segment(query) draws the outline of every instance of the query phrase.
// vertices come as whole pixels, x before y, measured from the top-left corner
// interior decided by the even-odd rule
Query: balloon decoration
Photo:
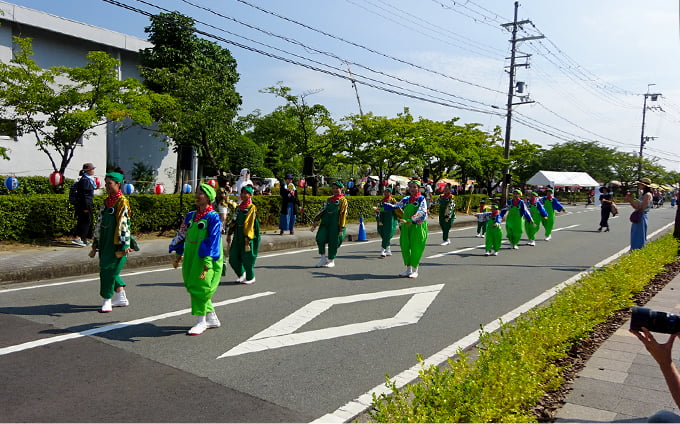
[[[157,194],[163,194],[165,191],[165,189],[163,185],[161,184],[156,184],[154,188],[154,193]]]
[[[58,172],[54,172],[50,174],[49,178],[50,182],[53,186],[57,186],[61,185],[64,181],[63,175]]]
[[[182,193],[187,194],[191,193],[192,189],[191,185],[189,184],[184,184],[182,188]]]
[[[389,185],[389,181],[387,180],[383,180],[382,183],[383,186],[386,187]]]
[[[7,177],[4,182],[5,187],[9,190],[12,191],[17,189],[19,184],[18,178],[14,177]]]
[[[207,184],[214,188],[218,187],[217,186],[217,180],[215,179],[208,179],[207,182]]]
[[[129,183],[128,183],[124,185],[123,189],[123,193],[127,195],[130,195],[134,193],[135,191],[135,189],[133,185]]]
[[[298,183],[298,187],[299,186],[304,188],[306,185],[306,180],[304,179],[300,179]]]
[[[354,181],[348,181],[347,184],[348,189],[349,189],[353,188],[355,184]]]
[[[98,189],[102,187],[101,180],[99,177],[94,177],[95,185],[95,189]]]

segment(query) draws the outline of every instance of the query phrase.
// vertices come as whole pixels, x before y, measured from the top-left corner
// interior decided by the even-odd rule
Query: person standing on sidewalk
[[[233,218],[229,224],[227,239],[229,246],[229,263],[232,268],[238,277],[234,282],[248,285],[256,282],[254,268],[259,251],[260,237],[260,226],[257,217],[257,208],[252,202],[252,197],[254,190],[252,186],[247,185],[242,188],[240,195],[240,204],[236,211]]]
[[[324,202],[321,211],[317,214],[313,220],[312,231],[318,225],[318,230],[315,238],[321,258],[315,267],[322,267],[331,268],[335,266],[334,260],[337,254],[338,249],[342,243],[346,235],[346,223],[348,208],[348,202],[343,193],[344,185],[341,181],[337,181],[332,184],[332,189],[333,195]],[[328,254],[326,257],[326,243],[328,246]]]
[[[132,237],[130,220],[131,212],[129,202],[122,193],[121,188],[124,178],[121,173],[113,172],[105,174],[105,189],[108,195],[99,214],[92,247],[89,256],[94,257],[99,251],[100,281],[100,294],[103,300],[100,312],[106,313],[112,311],[112,307],[124,307],[129,305],[125,290],[126,284],[119,275],[127,260],[127,254],[133,251],[134,242]]]
[[[653,207],[653,200],[651,192],[651,180],[648,178],[641,178],[641,180],[636,182],[638,191],[640,194],[638,199],[634,199],[630,193],[626,193],[624,200],[633,207],[634,211],[631,217],[631,223],[630,242],[631,250],[640,249],[646,244],[647,238],[647,229],[648,223],[647,212]]]
[[[419,264],[425,249],[428,235],[427,220],[427,202],[424,195],[420,193],[421,182],[417,180],[413,180],[408,183],[409,195],[404,197],[401,201],[393,205],[389,203],[383,203],[386,210],[403,209],[403,218],[399,220],[400,224],[400,244],[403,260],[406,267],[405,271],[399,274],[399,277],[417,278]]]
[[[548,214],[548,218],[543,221],[543,225],[545,233],[545,240],[550,242],[551,238],[551,234],[554,227],[555,217],[555,211],[560,212],[564,212],[565,210],[562,204],[554,196],[554,192],[552,188],[547,188],[547,195],[541,198],[541,202],[545,209]]]
[[[79,173],[80,179],[75,183],[77,188],[76,203],[74,206],[77,223],[74,230],[74,238],[71,243],[81,247],[91,245],[90,241],[93,237],[93,197],[96,186],[94,178],[94,172],[95,168],[92,163],[85,163]]]
[[[442,230],[442,239],[441,246],[450,245],[449,234],[450,230],[455,219],[455,202],[454,197],[451,193],[451,184],[448,183],[444,186],[443,193],[431,204],[430,209],[435,205],[439,205],[438,216],[439,224]],[[426,190],[426,199],[428,199]],[[429,187],[429,184],[425,185]]]
[[[398,221],[398,210],[386,210],[383,205],[385,203],[395,204],[396,203],[392,196],[392,189],[386,188],[384,191],[383,199],[378,205],[373,207],[373,208],[376,213],[377,231],[381,238],[381,245],[382,249],[381,254],[381,258],[392,255],[390,244],[396,230]]]
[[[223,254],[221,232],[221,220],[219,214],[215,212],[212,205],[216,196],[215,190],[210,185],[203,183],[197,189],[195,193],[196,210],[187,214],[177,234],[170,243],[169,253],[177,252],[173,265],[176,269],[184,259],[182,266],[182,275],[185,287],[191,298],[191,314],[197,317],[197,322],[186,334],[191,335],[200,335],[207,329],[220,327],[221,323],[216,315],[211,299],[217,289],[222,274],[223,260]]]
[[[527,208],[528,207],[532,220],[533,221],[525,220],[525,229],[527,236],[529,246],[535,246],[535,242],[536,234],[540,228],[540,222],[548,219],[548,215],[542,203],[538,201],[538,194],[535,192],[531,192],[529,196]]]
[[[291,235],[294,234],[294,228],[296,221],[297,210],[299,205],[299,200],[297,196],[297,191],[293,182],[293,178],[291,174],[285,174],[284,182],[280,187],[281,204],[280,217],[280,235],[283,235],[285,231],[289,231]]]
[[[506,233],[512,249],[518,249],[518,245],[522,235],[522,217],[528,221],[533,221],[525,202],[521,198],[522,192],[518,189],[514,189],[512,199],[508,200],[506,208],[501,211],[501,216],[506,220]]]

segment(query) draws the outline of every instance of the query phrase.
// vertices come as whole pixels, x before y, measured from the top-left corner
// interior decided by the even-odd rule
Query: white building
[[[131,77],[139,78],[138,66],[139,62],[138,51],[151,46],[146,40],[52,15],[47,13],[0,1],[0,53],[0,60],[6,63],[12,59],[12,40],[14,36],[33,38],[34,61],[44,69],[58,65],[70,67],[86,65],[86,54],[90,51],[103,51],[120,60],[119,79]],[[67,178],[76,179],[83,163],[92,162],[96,168],[96,175],[102,176],[108,167],[119,166],[125,170],[129,181],[134,162],[141,162],[157,171],[157,182],[164,184],[169,192],[174,188],[177,156],[159,137],[146,130],[133,128],[118,133],[119,124],[110,124],[95,131],[96,135],[86,140],[77,149],[65,173]],[[48,156],[36,148],[34,136],[26,135],[18,138],[0,135],[0,146],[8,148],[10,161],[0,159],[0,175],[31,176],[49,176],[53,170]]]

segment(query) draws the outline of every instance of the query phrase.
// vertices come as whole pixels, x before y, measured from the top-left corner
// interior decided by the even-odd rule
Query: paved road
[[[116,309],[110,314],[98,314],[98,284],[96,276],[17,284],[0,290],[0,379],[13,382],[0,386],[0,421],[187,421],[246,422],[334,420],[352,419],[369,393],[384,382],[385,374],[411,380],[418,353],[436,363],[473,342],[480,326],[505,318],[546,299],[546,291],[627,248],[628,236],[627,208],[622,208],[622,217],[612,220],[610,233],[596,233],[600,210],[581,206],[558,218],[552,242],[539,240],[536,247],[523,246],[517,251],[504,249],[498,257],[483,257],[482,240],[474,237],[474,228],[455,230],[451,246],[438,246],[441,235],[432,230],[418,280],[395,278],[403,269],[397,245],[392,258],[380,259],[378,241],[345,243],[333,269],[313,268],[319,257],[311,248],[263,254],[258,261],[255,286],[234,285],[225,278],[214,299],[223,327],[194,338],[184,334],[193,323],[179,272],[167,266],[135,270],[126,276],[131,307]],[[675,212],[667,208],[650,212],[650,233],[672,223]]]

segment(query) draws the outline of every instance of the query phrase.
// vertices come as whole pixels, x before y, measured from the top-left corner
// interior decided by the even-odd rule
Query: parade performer
[[[555,219],[555,211],[560,212],[566,211],[563,206],[554,196],[554,192],[552,188],[547,188],[547,195],[541,198],[541,202],[545,209],[548,214],[548,218],[542,221],[543,223],[545,234],[545,240],[550,242]]]
[[[499,210],[498,205],[492,204],[490,212],[484,212],[476,214],[479,215],[485,215],[485,221],[486,226],[485,237],[485,256],[493,255],[497,256],[500,250],[502,241],[501,215]]]
[[[98,216],[92,248],[88,256],[93,257],[99,252],[100,279],[100,294],[103,300],[100,312],[111,312],[113,307],[124,307],[129,305],[125,290],[126,284],[119,275],[127,260],[127,254],[133,250],[132,245],[131,224],[130,220],[131,212],[129,202],[122,193],[121,187],[125,177],[120,173],[112,172],[105,175],[105,189],[108,195]]]
[[[395,204],[396,203],[392,196],[392,189],[386,187],[383,198],[379,204],[373,208],[376,213],[377,231],[381,238],[382,243],[381,244],[382,249],[381,254],[381,258],[392,255],[390,245],[391,239],[396,231],[400,210],[386,210],[383,205],[385,203]]]
[[[223,175],[219,175],[217,178],[218,186],[216,190],[215,206],[220,216],[222,224],[222,233],[225,233],[227,221],[229,219],[230,211],[233,211],[238,206],[237,202],[230,199],[231,188],[229,185],[228,179]]]
[[[548,215],[542,203],[538,199],[538,194],[535,192],[531,192],[529,196],[528,203],[529,212],[533,221],[525,220],[525,229],[527,236],[529,246],[535,246],[535,242],[536,234],[540,228],[540,222],[544,221],[548,219]]]
[[[477,215],[476,213],[477,219],[477,232],[476,237],[484,237],[485,235],[487,224],[488,216],[485,212],[489,212],[489,208],[486,204],[485,199],[481,199]]]
[[[419,264],[425,249],[428,234],[427,221],[427,206],[425,197],[420,192],[421,183],[417,180],[411,180],[408,185],[409,195],[404,197],[401,201],[393,205],[389,203],[383,203],[385,210],[403,209],[403,217],[399,220],[400,224],[400,244],[403,260],[406,267],[405,271],[399,274],[400,277],[417,278]]]
[[[512,249],[518,249],[518,245],[522,235],[522,218],[532,222],[533,220],[525,203],[521,198],[522,193],[520,189],[513,190],[513,198],[508,201],[506,208],[501,211],[501,216],[506,220],[506,233]]]
[[[252,284],[256,282],[254,270],[255,263],[258,255],[260,242],[260,225],[257,216],[257,208],[252,202],[252,197],[254,190],[252,186],[247,185],[243,187],[240,194],[241,202],[234,216],[229,225],[227,241],[230,245],[229,252],[229,263],[232,268],[238,277],[235,282],[245,284]]]
[[[170,243],[169,252],[176,252],[173,266],[177,268],[182,262],[182,275],[185,287],[191,298],[191,314],[197,317],[197,323],[188,331],[188,335],[201,335],[206,329],[220,327],[221,324],[216,314],[211,300],[219,285],[223,267],[223,255],[221,233],[222,226],[220,216],[213,208],[212,203],[215,199],[216,194],[214,188],[207,184],[200,184],[195,194],[196,210],[187,214],[177,234]]]
[[[454,197],[451,193],[451,184],[447,183],[444,187],[443,192],[430,207],[430,209],[436,205],[439,205],[439,215],[438,213],[439,224],[442,230],[442,236],[443,240],[439,245],[444,246],[450,244],[449,233],[452,225],[455,220],[455,202]]]
[[[239,177],[234,187],[234,192],[236,196],[240,196],[241,191],[243,187],[247,185],[254,186],[253,182],[250,178],[250,173],[249,169],[245,168],[240,171]]]
[[[315,266],[331,268],[335,266],[334,260],[337,254],[337,250],[341,245],[346,235],[346,223],[348,208],[348,202],[343,193],[344,185],[341,181],[336,181],[331,185],[333,196],[327,199],[324,203],[320,212],[313,218],[312,231],[318,226],[318,231],[316,237],[316,241],[321,259]],[[328,246],[328,255],[326,255],[326,243]]]

